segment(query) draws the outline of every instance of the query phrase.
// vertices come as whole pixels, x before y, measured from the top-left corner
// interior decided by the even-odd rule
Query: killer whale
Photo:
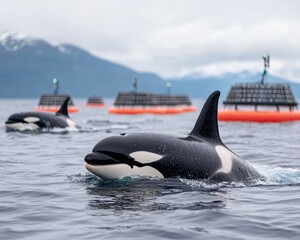
[[[64,128],[71,127],[80,128],[74,121],[69,118],[68,111],[68,102],[71,97],[67,97],[62,104],[59,110],[55,114],[40,112],[24,112],[12,114],[5,123],[7,131],[23,131],[27,130],[32,131],[40,131],[43,129],[49,130],[55,128]]]
[[[188,179],[209,180],[216,182],[248,181],[263,178],[249,163],[242,160],[224,145],[219,135],[218,122],[217,118],[218,114],[218,103],[220,92],[215,90],[208,98],[205,103],[193,129],[186,137],[181,137],[159,133],[145,132],[137,133],[123,134],[106,138],[96,144],[91,153],[85,156],[86,168],[87,170],[103,179],[114,179],[136,175],[162,178],[179,177]]]

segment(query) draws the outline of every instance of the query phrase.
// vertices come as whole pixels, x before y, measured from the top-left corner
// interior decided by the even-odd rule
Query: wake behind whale
[[[145,176],[163,178],[177,177],[189,179],[195,179],[199,180],[206,179],[217,182],[248,181],[263,178],[250,164],[242,160],[224,145],[219,136],[218,123],[218,100],[220,95],[220,91],[215,91],[210,95],[205,103],[193,129],[185,138],[159,133],[150,132],[123,134],[106,138],[96,144],[92,152],[85,157],[86,167],[89,171],[103,179],[116,179],[128,176]]]

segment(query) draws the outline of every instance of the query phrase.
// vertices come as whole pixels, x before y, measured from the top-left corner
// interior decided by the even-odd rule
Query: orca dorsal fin
[[[218,102],[220,94],[220,91],[215,91],[208,97],[204,105],[193,129],[189,135],[191,136],[198,137],[203,137],[213,139],[219,141],[221,141],[219,134],[218,125]]]
[[[60,108],[56,113],[56,115],[62,115],[68,117],[69,117],[68,112],[68,103],[70,99],[70,97],[67,97],[62,104]]]

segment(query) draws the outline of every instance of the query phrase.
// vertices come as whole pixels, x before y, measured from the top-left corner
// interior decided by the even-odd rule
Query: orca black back
[[[143,132],[124,134],[117,136],[112,136],[104,139],[95,145],[92,152],[85,157],[86,165],[87,170],[104,179],[111,179],[137,175],[164,178],[173,177],[177,177],[200,180],[204,179],[218,182],[247,181],[262,177],[250,164],[242,160],[224,145],[220,138],[218,124],[218,103],[220,92],[215,90],[207,99],[201,111],[191,132],[185,138],[167,134],[151,132]]]
[[[68,103],[71,97],[67,97],[62,104],[59,110],[55,114],[42,112],[30,112],[18,113],[11,115],[5,124],[8,131],[22,131],[27,130],[32,131],[30,130],[38,131],[42,129],[64,128],[71,127],[80,127],[69,118],[68,109]]]

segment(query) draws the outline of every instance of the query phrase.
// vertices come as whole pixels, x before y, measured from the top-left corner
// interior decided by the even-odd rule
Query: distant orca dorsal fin
[[[204,137],[214,139],[218,141],[221,141],[219,134],[218,125],[218,102],[220,94],[220,91],[215,91],[208,97],[204,105],[193,129],[189,135],[197,137]]]
[[[68,103],[70,99],[70,97],[67,97],[62,104],[60,108],[56,113],[56,115],[62,115],[68,117],[69,117],[68,112]]]

